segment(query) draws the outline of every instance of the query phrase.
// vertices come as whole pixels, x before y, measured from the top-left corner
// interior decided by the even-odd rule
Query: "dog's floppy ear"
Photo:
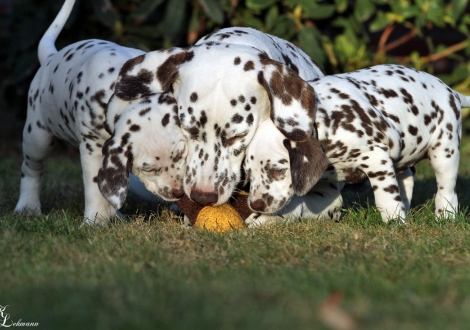
[[[315,137],[310,137],[306,142],[294,142],[287,139],[284,139],[283,143],[289,153],[292,181],[294,192],[296,195],[301,196],[305,195],[318,181],[329,164],[329,162],[319,141]]]
[[[264,52],[260,56],[260,60],[263,66],[263,70],[258,73],[258,80],[268,93],[271,104],[271,119],[278,129],[291,141],[304,142],[312,135],[313,126],[315,117],[316,97],[314,89],[296,73],[285,65],[277,61],[270,59]]]
[[[157,93],[166,92],[169,88],[172,82],[177,78],[179,66],[185,62],[191,61],[194,55],[193,51],[186,50],[181,48],[173,48],[168,50],[153,51],[128,60],[122,67],[117,78],[115,88],[115,95],[120,99],[128,101],[137,99],[150,94]]]
[[[132,146],[128,143],[129,133],[125,133],[119,140],[114,135],[104,143],[102,150],[103,156],[101,166],[98,172],[97,180],[98,186],[102,194],[116,210],[120,209],[124,203],[127,196],[129,181],[129,172],[132,167],[133,159]]]

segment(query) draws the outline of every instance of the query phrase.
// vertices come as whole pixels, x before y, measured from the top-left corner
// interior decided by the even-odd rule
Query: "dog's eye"
[[[287,169],[286,168],[282,169],[273,168],[269,170],[269,175],[275,179],[278,179],[285,174]]]
[[[161,167],[157,168],[142,168],[142,171],[149,175],[159,175],[157,174],[161,173]]]

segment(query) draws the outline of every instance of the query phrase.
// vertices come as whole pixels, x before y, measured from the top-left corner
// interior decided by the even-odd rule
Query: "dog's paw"
[[[271,215],[256,213],[252,213],[245,221],[249,228],[253,228],[277,223],[281,223],[285,221],[283,217],[276,215]]]
[[[26,206],[28,205],[24,206],[17,205],[14,211],[15,213],[26,216],[38,216],[42,214],[41,211],[40,205],[35,206],[37,207]]]

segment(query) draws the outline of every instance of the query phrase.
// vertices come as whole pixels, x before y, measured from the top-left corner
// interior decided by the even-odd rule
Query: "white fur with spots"
[[[151,52],[128,61],[121,70],[116,87],[116,96],[124,100],[136,100],[148,94],[172,89],[177,102],[182,131],[188,141],[188,154],[183,184],[185,193],[193,200],[205,205],[219,205],[228,201],[240,179],[241,166],[246,150],[260,122],[271,118],[281,133],[293,141],[305,141],[312,133],[312,127],[315,114],[315,94],[306,81],[324,75],[306,54],[292,44],[250,28],[228,28],[203,38],[192,47],[185,49],[176,48],[162,51]]]
[[[39,195],[44,160],[53,147],[55,137],[64,140],[79,148],[85,189],[85,205],[84,218],[87,223],[102,223],[116,214],[116,209],[120,208],[127,193],[128,171],[132,170],[143,180],[152,192],[159,193],[159,187],[165,190],[165,198],[172,200],[178,198],[170,193],[182,194],[181,181],[184,159],[175,164],[170,153],[181,154],[186,151],[184,139],[179,128],[175,112],[175,102],[171,95],[167,96],[173,103],[159,101],[160,95],[149,95],[150,105],[137,102],[121,102],[117,108],[107,107],[108,100],[113,93],[120,67],[128,60],[144,53],[140,50],[123,47],[108,41],[98,40],[86,40],[75,43],[57,51],[54,44],[74,5],[75,0],[66,0],[57,17],[40,41],[38,54],[41,66],[35,76],[29,88],[27,118],[23,133],[23,151],[24,157],[19,201],[15,207],[16,212],[35,215],[41,213],[41,208]],[[127,181],[100,180],[102,187],[98,187],[98,176],[103,158],[102,148],[105,144],[116,153],[109,163],[116,167],[123,155],[128,161],[131,154],[133,162],[119,165]],[[121,149],[113,148],[111,139],[117,139],[121,143],[126,129],[132,129]],[[107,111],[113,114],[113,122],[107,123]],[[148,163],[148,173],[143,173],[143,161]],[[167,125],[163,128],[162,119],[170,115]],[[102,195],[99,188],[104,187],[108,200]],[[138,115],[142,111],[147,111],[145,116]],[[161,174],[156,172],[157,168],[162,168]],[[155,157],[161,158],[159,163],[155,161]],[[101,179],[110,179],[109,174]],[[127,156],[120,149],[128,151]],[[126,124],[128,120],[132,121],[131,125]],[[152,106],[150,110],[144,110]]]
[[[426,73],[395,65],[381,65],[349,73],[322,77],[310,82],[318,97],[316,120],[317,136],[329,162],[329,166],[321,176],[321,181],[354,183],[368,178],[374,191],[376,204],[384,221],[397,218],[404,222],[410,206],[414,181],[411,167],[424,158],[428,158],[435,172],[437,184],[436,205],[436,216],[453,217],[458,209],[458,200],[455,188],[459,164],[459,149],[461,134],[461,107],[470,107],[470,99],[452,90],[437,78]],[[274,213],[284,206],[294,193],[296,184],[317,174],[298,160],[292,161],[292,151],[304,148],[301,143],[279,143],[286,139],[268,124],[264,129],[259,129],[256,134],[266,138],[262,147],[249,146],[245,168],[250,175],[251,187],[249,205],[257,212]],[[266,184],[258,173],[267,163],[279,165],[278,159],[289,159],[289,163],[283,161],[282,168],[283,172]],[[315,190],[315,179],[311,185]]]

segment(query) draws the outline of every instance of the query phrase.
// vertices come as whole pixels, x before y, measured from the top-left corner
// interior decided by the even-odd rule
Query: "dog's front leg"
[[[267,225],[278,223],[281,223],[285,221],[281,216],[275,215],[257,213],[253,212],[246,220],[245,218],[245,224],[247,224],[249,228],[254,228],[262,226]]]
[[[104,198],[99,189],[97,181],[97,177],[102,158],[102,154],[101,149],[94,147],[91,152],[84,141],[80,145],[80,153],[85,195],[85,207],[84,220],[86,223],[91,225],[96,224],[106,224],[110,218],[116,216],[116,209]]]
[[[400,194],[402,201],[407,211],[409,211],[411,202],[414,185],[414,175],[413,171],[409,168],[408,168],[403,172],[402,172],[396,175],[399,186]]]

